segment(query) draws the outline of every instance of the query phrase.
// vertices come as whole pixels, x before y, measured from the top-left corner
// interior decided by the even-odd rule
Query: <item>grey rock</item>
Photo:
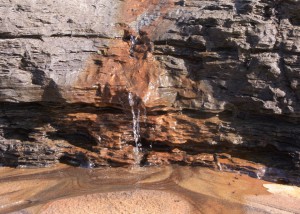
[[[143,71],[143,62],[159,65],[157,70],[152,69],[139,84],[147,88],[146,92],[154,97],[148,106],[143,97],[136,98],[148,113],[147,119],[141,123],[141,137],[143,161],[150,163],[179,162],[191,164],[215,165],[210,158],[208,162],[194,155],[208,153],[213,157],[219,157],[216,153],[225,153],[242,158],[238,151],[247,153],[244,158],[261,154],[270,157],[276,154],[282,161],[281,169],[289,165],[291,170],[299,170],[300,134],[299,123],[300,119],[300,2],[295,0],[277,1],[265,0],[222,0],[216,1],[194,0],[180,1],[163,10],[168,1],[162,0],[148,8],[136,8],[142,12],[127,20],[130,11],[123,11],[128,1],[51,1],[17,0],[7,1],[1,0],[0,6],[0,138],[1,162],[10,165],[44,165],[68,161],[77,164],[94,162],[96,166],[134,164],[131,108],[128,102],[128,92],[123,80],[127,75],[134,79],[136,74],[133,70],[139,66],[138,73]],[[143,61],[139,62],[130,70],[114,73],[119,68],[126,68],[126,62],[133,59],[129,54],[130,41],[126,41],[124,31],[133,30],[147,48]],[[181,159],[169,151],[175,148],[184,151]],[[169,153],[168,157],[158,158],[162,151]],[[153,62],[146,59],[147,54],[153,56]],[[263,159],[264,165],[273,165]],[[148,29],[149,35],[142,37]],[[125,50],[128,42],[128,56]],[[152,151],[148,148],[153,143]],[[117,56],[110,53],[114,50]]]

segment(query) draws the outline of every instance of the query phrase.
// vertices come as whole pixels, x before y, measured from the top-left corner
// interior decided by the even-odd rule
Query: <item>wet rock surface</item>
[[[300,18],[299,13],[300,5],[298,1],[241,1],[237,0],[201,1],[186,0],[182,1],[155,0],[149,1],[116,1],[112,3],[105,0],[88,2],[78,1],[51,2],[45,1],[38,2],[14,0],[10,2],[0,1],[0,76],[0,160],[3,165],[18,166],[45,166],[61,162],[83,167],[114,166],[137,164],[146,165],[155,165],[174,163],[205,166],[229,170],[238,170],[257,177],[285,182],[299,183],[300,151],[299,101],[300,95],[299,83],[300,79]],[[133,127],[139,128],[139,163],[136,163],[136,145]],[[129,94],[133,94],[133,106],[129,98]],[[133,121],[132,111],[137,117],[137,121]]]

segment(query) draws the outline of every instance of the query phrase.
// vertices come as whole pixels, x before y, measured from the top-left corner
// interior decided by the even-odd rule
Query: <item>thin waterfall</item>
[[[133,95],[130,91],[128,94],[128,98],[129,104],[131,108],[132,117],[133,125],[133,134],[135,143],[134,154],[135,161],[135,165],[138,165],[140,162],[140,146],[141,148],[140,139],[140,110],[138,106],[139,105],[136,105]],[[135,112],[135,105],[137,106],[137,110]]]

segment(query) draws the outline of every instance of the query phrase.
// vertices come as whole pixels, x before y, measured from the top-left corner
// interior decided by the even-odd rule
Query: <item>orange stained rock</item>
[[[120,97],[125,92],[131,92],[143,100],[147,106],[153,106],[157,103],[168,103],[161,99],[157,91],[158,85],[158,78],[162,72],[158,63],[151,54],[151,47],[150,42],[154,32],[162,17],[171,7],[174,3],[170,1],[158,0],[152,0],[148,1],[144,0],[127,0],[123,2],[120,13],[122,13],[119,27],[129,35],[139,36],[139,41],[133,48],[130,40],[126,41],[121,39],[112,39],[107,48],[100,49],[97,54],[93,54],[86,63],[86,67],[79,77],[77,82],[75,83],[75,87],[82,88],[91,88],[98,89],[93,93],[87,93],[87,97],[82,99],[91,100],[95,99],[95,103],[99,105],[102,103],[119,103]],[[137,21],[140,15],[146,13],[152,13],[159,8],[161,15],[148,26],[142,27],[140,32],[136,32],[130,26],[132,22]],[[129,53],[131,48],[134,52],[134,54]]]
[[[168,0],[125,0],[121,8],[122,18],[123,19],[119,21],[128,24],[135,21],[136,21],[139,16],[145,13],[151,13],[158,8],[159,8],[161,14],[160,18],[168,11],[174,6],[174,1]],[[156,25],[152,25],[153,28]]]
[[[79,120],[87,120],[96,121],[98,116],[97,114],[83,113],[74,113],[72,114],[71,114],[66,115],[72,119]]]
[[[191,118],[186,115],[178,113],[170,113],[166,115],[147,115],[147,123],[152,125],[153,129],[147,130],[149,137],[150,141],[155,139],[162,142],[172,142],[172,144],[181,144],[186,143],[189,141],[193,141],[198,140],[202,142],[212,142],[215,136],[209,129],[205,124],[209,123],[217,128],[219,123],[223,122],[216,117],[214,117],[207,119]],[[197,136],[193,135],[187,135],[185,130],[188,129],[192,133],[197,134]],[[168,127],[167,131],[164,127]]]
[[[161,71],[158,64],[149,53],[146,60],[131,57],[129,52],[130,48],[129,42],[118,40],[112,40],[110,48],[106,51],[106,55],[95,54],[90,57],[85,70],[80,76],[75,86],[83,88],[86,87],[97,87],[100,102],[112,102],[116,97],[120,96],[126,92],[131,92],[143,99],[151,89],[156,89],[153,85],[157,83],[157,79]],[[152,93],[151,96],[155,98],[159,94]]]

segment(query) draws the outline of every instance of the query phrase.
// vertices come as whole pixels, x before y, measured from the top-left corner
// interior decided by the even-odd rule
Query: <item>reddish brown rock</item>
[[[279,175],[283,172],[297,176],[299,172],[300,137],[299,118],[299,16],[297,12],[300,7],[298,1],[240,1],[222,0],[217,2],[188,0],[175,2],[166,0],[140,1],[121,1],[111,2],[104,0],[91,3],[78,1],[56,3],[44,1],[38,2],[14,0],[10,3],[3,3],[1,8],[0,37],[1,58],[0,63],[1,86],[0,93],[0,141],[1,163],[5,165],[22,166],[43,166],[60,162],[84,166],[121,165],[139,164],[144,165],[177,163],[239,170],[254,174],[260,173],[261,167],[265,167],[265,176]],[[140,125],[139,140],[132,130]],[[139,144],[139,155],[134,152],[136,144]],[[138,118],[137,123],[132,120]]]

